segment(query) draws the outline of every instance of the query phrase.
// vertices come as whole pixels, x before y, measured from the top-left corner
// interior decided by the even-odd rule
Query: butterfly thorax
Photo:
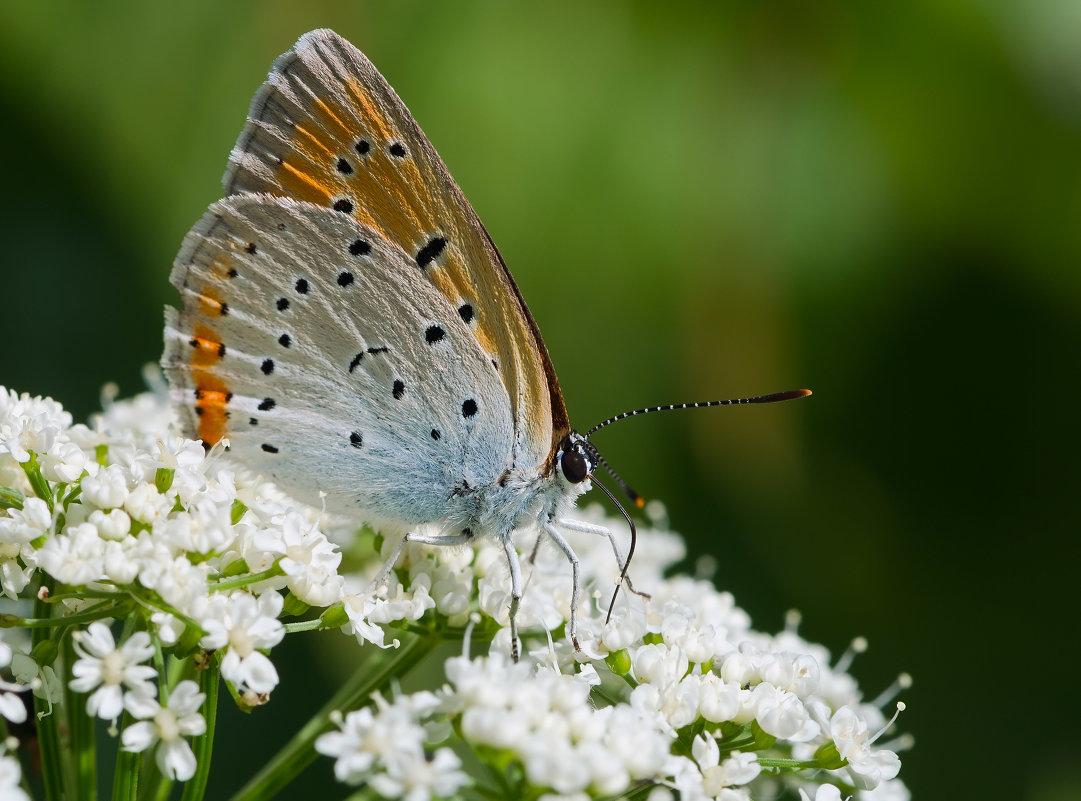
[[[519,528],[535,528],[538,524],[562,517],[573,507],[578,496],[589,490],[588,473],[579,477],[574,468],[570,467],[570,478],[563,468],[565,452],[560,449],[546,471],[509,468],[495,484],[463,490],[447,505],[453,511],[443,526],[447,534],[467,529],[477,535],[503,538]]]

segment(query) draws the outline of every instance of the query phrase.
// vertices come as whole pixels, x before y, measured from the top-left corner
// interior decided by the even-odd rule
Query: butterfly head
[[[599,457],[595,448],[581,435],[572,430],[562,441],[556,453],[556,470],[569,485],[580,485],[580,492],[584,492],[588,487],[587,481],[592,475],[599,462]]]

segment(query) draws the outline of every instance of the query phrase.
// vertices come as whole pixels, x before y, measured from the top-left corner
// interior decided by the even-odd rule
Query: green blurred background
[[[906,669],[915,677],[901,725],[917,738],[900,774],[917,798],[1081,799],[1081,738],[1077,721],[1078,421],[1081,272],[1081,5],[1074,0],[767,3],[241,2],[97,3],[0,4],[0,150],[4,156],[0,221],[0,384],[61,399],[80,420],[97,408],[100,385],[112,379],[126,395],[143,389],[140,368],[160,355],[162,306],[177,299],[166,277],[183,234],[221,192],[219,180],[250,99],[272,60],[306,30],[331,25],[367,53],[408,104],[497,241],[545,335],[577,426],[631,407],[810,386],[816,396],[793,404],[630,420],[597,436],[597,445],[639,491],[667,502],[673,526],[717,562],[717,578],[763,629],[777,630],[790,607],[804,612],[803,634],[840,652],[856,634],[871,640],[853,670],[871,697]],[[348,649],[313,669],[309,651],[326,637],[281,648],[283,683],[273,702],[223,737],[211,784],[224,795],[291,731],[348,666]],[[334,797],[328,761],[314,767],[304,791]]]

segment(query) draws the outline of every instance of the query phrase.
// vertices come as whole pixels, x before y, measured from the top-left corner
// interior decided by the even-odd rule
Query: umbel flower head
[[[564,555],[526,529],[514,535],[529,575],[519,613],[524,658],[511,662],[507,614],[509,585],[503,546],[492,539],[453,549],[407,543],[389,575],[380,569],[399,542],[299,504],[228,460],[228,454],[175,436],[166,399],[153,393],[110,405],[89,425],[76,425],[57,403],[0,389],[0,590],[6,627],[0,630],[0,687],[0,712],[15,721],[21,707],[7,691],[34,687],[39,726],[56,725],[55,704],[75,703],[113,724],[122,752],[152,752],[161,778],[205,784],[212,754],[201,746],[214,727],[218,679],[244,709],[272,702],[278,686],[298,679],[279,673],[273,649],[290,633],[319,630],[351,637],[358,665],[346,709],[316,710],[294,746],[331,757],[336,778],[389,798],[423,799],[465,796],[603,798],[653,786],[657,798],[748,800],[785,794],[819,801],[907,799],[896,751],[906,740],[881,741],[893,723],[881,709],[908,680],[868,703],[848,670],[857,647],[839,659],[799,636],[794,620],[777,635],[757,631],[731,595],[706,582],[668,573],[684,554],[683,541],[658,521],[640,528],[633,578],[651,597],[624,591],[606,621],[607,602],[621,572],[609,538],[585,531],[564,532],[580,559],[583,599],[578,610],[578,651],[566,640],[573,588]],[[438,681],[413,693],[401,693],[399,681],[437,644],[455,637],[462,642],[460,654],[445,660]],[[581,519],[620,538],[621,524],[594,506],[581,510]],[[280,787],[296,764],[272,762],[258,779]],[[42,741],[45,770],[72,757]],[[118,760],[117,782],[129,781],[137,763]],[[0,774],[12,758],[0,753]]]

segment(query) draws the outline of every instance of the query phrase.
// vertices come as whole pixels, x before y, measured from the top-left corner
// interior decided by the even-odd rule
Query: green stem
[[[50,604],[55,604],[66,600],[73,599],[82,601],[91,598],[107,600],[119,600],[123,598],[120,593],[112,591],[97,590],[81,587],[77,591],[62,593],[51,595],[44,599],[45,603]]]
[[[65,768],[64,751],[61,746],[60,741],[57,709],[53,709],[47,698],[34,694],[34,710],[37,717],[37,727],[41,757],[41,769],[46,798],[50,801],[61,801],[65,798],[64,787]],[[51,632],[46,628],[40,627],[32,630],[31,637],[32,647],[49,639]],[[50,608],[40,600],[36,600],[34,606],[34,614],[44,619],[51,612]],[[42,585],[51,590],[51,581]],[[47,696],[49,688],[43,688],[43,694]],[[73,797],[70,793],[65,797]]]
[[[200,672],[200,690],[207,696],[203,708],[207,727],[205,733],[193,739],[192,746],[196,760],[196,773],[184,786],[181,801],[202,801],[206,791],[211,761],[215,729],[219,684],[219,673],[216,665],[212,659],[209,665]]]
[[[373,692],[386,689],[394,681],[402,678],[440,642],[436,637],[407,639],[395,652],[380,654],[385,662],[381,667],[375,666],[370,670],[357,671],[288,743],[239,791],[233,796],[232,801],[253,801],[273,797],[315,759],[314,742],[329,726],[331,712],[338,710],[344,712],[359,708],[366,703]]]
[[[85,712],[86,697],[72,691],[65,681],[64,686],[64,705],[66,709],[69,738],[69,752],[73,763],[76,798],[88,801],[97,801],[96,745],[93,719]],[[63,646],[63,663],[66,671],[70,669],[77,657],[72,644],[72,638],[65,636]]]
[[[251,584],[284,575],[285,574],[276,562],[272,567],[258,573],[246,575],[209,584],[208,588],[210,592],[220,592],[226,590],[243,587]]]
[[[118,748],[114,774],[111,801],[136,801],[138,797],[139,779],[142,757],[140,753],[123,750],[122,745],[118,744]],[[121,730],[132,724],[134,720],[130,713],[125,712],[122,718]]]
[[[22,618],[9,614],[0,614],[0,628],[22,627],[37,630],[54,627],[63,627],[100,620],[107,617],[122,618],[126,615],[126,604],[112,605],[107,603],[98,605],[84,612],[62,617],[49,617],[50,607],[40,600],[35,602],[35,618]],[[46,635],[40,639],[47,639]]]
[[[778,768],[786,770],[799,770],[819,768],[822,767],[817,760],[800,760],[759,756],[756,761],[763,767],[774,768]]]
[[[298,632],[319,630],[325,626],[321,618],[316,618],[311,620],[282,624],[287,634]]]
[[[46,480],[41,473],[36,454],[32,453],[30,460],[22,464],[23,469],[36,496],[45,501],[51,514],[54,508],[54,498],[51,488]]]

